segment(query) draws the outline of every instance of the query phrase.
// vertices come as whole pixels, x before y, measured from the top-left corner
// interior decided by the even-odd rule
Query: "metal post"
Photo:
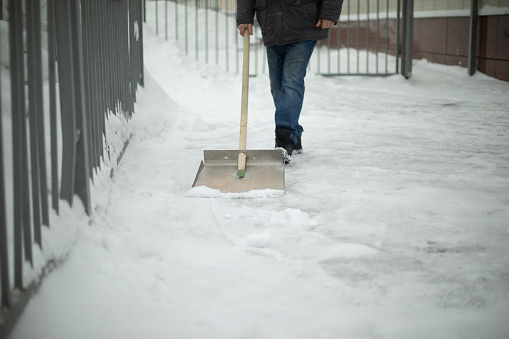
[[[386,19],[385,23],[386,27],[385,34],[385,73],[388,74],[389,72],[388,67],[389,47],[389,1],[391,0],[387,0],[386,7]]]
[[[28,208],[29,203],[28,198],[28,176],[26,152],[25,107],[24,69],[23,42],[23,23],[22,2],[15,0],[9,0],[9,34],[10,56],[11,92],[12,110],[12,131],[13,153],[13,198],[14,211],[13,215],[14,239],[14,288],[23,289],[23,238],[24,230],[29,230],[30,212]]]
[[[478,0],[471,0],[470,22],[469,35],[469,44],[468,67],[468,74],[471,76],[476,73],[477,63],[477,49],[478,17]]]
[[[101,94],[99,91],[99,83],[100,76],[98,55],[99,51],[99,40],[97,16],[96,16],[94,11],[95,5],[95,1],[86,1],[86,18],[88,22],[89,36],[89,64],[91,69],[90,74],[90,91],[88,101],[91,101],[91,109],[90,113],[93,121],[93,139],[91,143],[93,147],[91,151],[93,155],[94,168],[100,168],[101,163],[102,149],[101,144],[102,138],[100,118],[100,106]]]
[[[195,0],[195,60],[198,61],[199,57],[199,28],[198,11],[198,7],[199,5],[198,0]]]
[[[402,67],[401,74],[407,79],[411,77],[412,73],[413,46],[413,27],[414,21],[413,16],[414,0],[403,0],[403,44]]]
[[[357,56],[356,65],[356,72],[359,73],[360,50],[360,1],[358,1],[357,6],[357,17],[356,36],[356,58]]]
[[[35,32],[34,36],[36,43],[34,44],[35,48],[35,56],[34,63],[36,67],[35,77],[34,77],[36,86],[35,91],[36,106],[38,110],[36,118],[37,127],[38,131],[37,135],[38,139],[38,150],[40,173],[41,183],[40,181],[41,197],[42,221],[43,225],[49,226],[48,187],[47,189],[48,179],[46,165],[46,151],[45,130],[43,100],[42,55],[41,22],[41,9],[40,0],[31,2],[34,7],[34,21]],[[40,233],[36,241],[41,247],[40,237]]]
[[[90,61],[90,42],[94,39],[90,35],[91,26],[89,23],[89,1],[84,1],[81,5],[82,31],[83,62],[84,80],[84,94],[85,92],[84,100],[88,135],[90,160],[89,163],[89,173],[93,173],[93,169],[96,167],[95,140],[95,132],[96,130],[94,125],[92,91],[92,75],[93,65]]]
[[[0,104],[0,183],[0,274],[1,300],[0,307],[10,307],[10,288],[8,251],[7,230],[7,222],[6,203],[4,179],[3,146],[2,110]],[[1,101],[1,81],[0,83],[0,103]],[[1,0],[0,0],[0,9],[2,5]],[[1,43],[2,36],[0,36],[0,45]],[[1,67],[0,72],[1,74]]]
[[[83,55],[82,50],[80,4],[78,0],[56,0],[56,15],[58,50],[59,61],[60,95],[62,122],[63,151],[62,168],[62,198],[66,200],[72,205],[73,195],[77,194],[81,199],[88,215],[90,213],[89,166],[88,141],[87,124],[85,118],[84,88]]]
[[[72,205],[74,195],[75,153],[75,145],[77,137],[75,127],[75,92],[72,74],[72,61],[71,40],[70,23],[69,0],[55,0],[55,10],[58,62],[58,67],[60,98],[62,142],[61,198]]]
[[[55,13],[54,0],[47,0],[48,46],[48,60],[49,104],[50,128],[51,165],[51,180],[52,206],[58,215],[59,212],[59,195],[58,172],[58,151],[57,128],[56,95],[55,52]]]
[[[367,1],[367,8],[366,17],[367,15],[366,24],[366,73],[369,73],[369,62],[370,42],[370,3],[371,2]]]
[[[26,11],[27,51],[28,86],[29,102],[30,138],[31,151],[30,149],[31,165],[32,169],[31,173],[32,185],[32,205],[34,229],[34,239],[37,244],[42,245],[41,232],[41,220],[44,225],[49,225],[49,221],[47,195],[47,184],[45,146],[44,119],[42,87],[41,23],[40,0],[25,0]]]
[[[76,99],[75,101],[76,107],[76,128],[79,132],[78,139],[76,146],[76,174],[74,180],[75,193],[80,197],[85,208],[86,213],[90,215],[91,209],[89,179],[91,176],[89,170],[89,161],[88,136],[86,116],[84,85],[83,54],[81,15],[80,12],[81,8],[80,4],[80,0],[70,0],[71,25],[71,33],[73,46],[72,50],[74,59],[73,66],[73,74]]]
[[[350,1],[348,1],[347,4],[347,22],[348,20],[347,27],[347,47],[346,45],[347,51],[347,73],[350,73],[350,50],[351,42],[350,44],[351,24],[350,16],[351,10],[350,5]]]
[[[139,76],[138,83],[142,86],[144,86],[144,66],[143,45],[143,22],[141,19],[141,15],[142,11],[144,16],[145,14],[145,10],[141,8],[141,4],[139,1],[139,10],[140,16],[139,16],[137,21],[138,25],[138,37],[139,41],[138,42],[139,64]]]
[[[397,0],[397,9],[396,14],[397,12],[396,25],[396,32],[395,55],[396,62],[395,65],[395,74],[398,74],[400,70],[400,66],[401,44],[401,32],[400,34],[401,28],[401,1],[403,0]]]

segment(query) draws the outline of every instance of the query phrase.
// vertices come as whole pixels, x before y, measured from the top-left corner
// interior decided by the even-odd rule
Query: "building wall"
[[[450,65],[457,65],[468,68],[469,34],[469,16],[470,0],[416,0],[414,27],[414,59],[426,59],[432,62]],[[509,0],[480,0],[480,9],[478,40],[478,51],[477,55],[478,63],[477,69],[481,72],[501,80],[509,81]],[[452,14],[433,17],[433,11],[454,9],[461,10],[460,5],[466,10],[467,16],[457,12],[457,16]],[[419,12],[420,8],[424,11],[431,11],[422,16]],[[450,7],[445,8],[445,4]]]

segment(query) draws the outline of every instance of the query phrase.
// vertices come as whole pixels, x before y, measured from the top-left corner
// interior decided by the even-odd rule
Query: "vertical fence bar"
[[[139,10],[139,14],[137,22],[138,23],[137,27],[138,41],[138,46],[137,50],[139,55],[138,69],[137,76],[137,83],[138,83],[142,86],[144,86],[144,67],[143,44],[143,36],[144,38],[143,29],[143,21],[141,20],[142,12],[144,13],[143,9],[141,7],[141,3],[139,3],[138,6]]]
[[[266,73],[267,61],[267,57],[266,48],[264,45],[262,48],[262,54],[263,54],[262,63],[263,67],[262,68],[262,73],[264,74]]]
[[[94,103],[90,99],[92,96],[92,65],[89,54],[91,49],[89,45],[92,38],[90,36],[90,26],[88,18],[88,10],[89,2],[87,0],[81,4],[82,32],[83,62],[83,71],[84,77],[83,81],[84,93],[85,117],[88,135],[88,146],[90,154],[90,160],[88,164],[89,173],[93,173],[93,170],[96,166],[95,141],[95,121],[94,121],[92,105]]]
[[[315,46],[315,48],[317,52],[317,71],[316,71],[319,75],[321,72],[321,52],[320,43],[317,43]],[[310,69],[311,65],[308,65],[309,69]]]
[[[225,47],[226,61],[225,59],[226,65],[226,70],[228,73],[229,69],[229,46],[228,27],[228,13],[226,8],[225,15]]]
[[[327,63],[328,73],[331,73],[331,42],[330,33],[327,38]]]
[[[413,8],[414,0],[405,0],[403,3],[403,50],[402,71],[402,75],[407,79],[411,77],[412,73],[413,46]]]
[[[56,3],[56,16],[59,63],[60,94],[60,101],[62,116],[63,155],[62,184],[62,197],[72,205],[74,193],[80,197],[87,213],[90,213],[89,165],[88,142],[85,102],[82,50],[80,5],[79,0],[61,0]]]
[[[123,26],[123,34],[121,34],[123,37],[123,51],[128,57],[124,59],[124,75],[123,79],[124,85],[124,92],[125,98],[127,105],[128,118],[131,118],[134,111],[134,97],[131,93],[130,89],[131,71],[132,69],[131,64],[133,56],[130,50],[130,35],[129,0],[127,0],[122,2]]]
[[[205,37],[205,59],[207,64],[209,61],[209,43],[208,45],[209,37],[209,18],[208,20],[209,5],[208,0],[205,0],[205,33],[204,31]]]
[[[379,72],[379,45],[380,25],[380,0],[377,0],[377,7],[376,14],[377,12],[376,19],[376,65],[376,74],[380,73]]]
[[[185,2],[185,54],[188,55],[188,0],[184,0]]]
[[[89,0],[89,14],[88,19],[91,24],[91,38],[92,44],[90,48],[92,53],[91,58],[91,63],[93,67],[92,85],[94,102],[93,109],[94,118],[96,122],[95,141],[96,167],[100,169],[101,163],[101,159],[104,153],[103,148],[103,139],[102,114],[103,110],[102,109],[104,97],[104,93],[101,89],[101,80],[102,74],[101,69],[100,48],[101,50],[100,41],[100,29],[97,11],[97,2],[94,0]]]
[[[89,169],[89,161],[88,136],[86,114],[84,84],[83,56],[82,29],[80,10],[80,0],[71,0],[70,4],[71,24],[71,30],[73,46],[74,74],[73,74],[76,91],[75,92],[76,98],[75,102],[76,106],[76,127],[79,132],[78,139],[76,146],[76,163],[75,192],[81,199],[87,214],[90,214],[91,210],[89,179],[91,177]]]
[[[253,31],[254,35],[255,49],[254,47],[255,53],[255,58],[254,56],[255,64],[255,74],[258,75],[258,71],[259,65],[258,67],[259,61],[258,54],[259,46],[257,32],[259,31],[254,27],[253,26],[254,33]],[[236,36],[238,37],[239,35],[237,34]]]
[[[114,0],[108,0],[111,21],[110,19],[108,22],[110,30],[110,37],[111,55],[110,53],[111,61],[111,80],[113,84],[112,109],[115,113],[115,114],[119,113],[119,104],[118,100],[119,96],[119,91],[117,78],[118,70],[118,53],[114,53],[118,48],[118,43],[117,32],[116,28],[118,24],[118,19],[116,13]]]
[[[337,73],[340,73],[341,71],[341,58],[340,54],[341,44],[341,26],[339,21],[338,20],[337,27],[337,54],[338,58],[337,63]]]
[[[25,0],[26,25],[27,65],[28,95],[29,138],[30,142],[31,187],[32,199],[32,214],[34,237],[40,244],[41,220],[41,187],[40,182],[44,179],[40,177],[40,168],[38,152],[38,132],[37,115],[43,113],[38,111],[43,107],[38,107],[37,98],[37,87],[36,72],[41,70],[41,64],[37,65],[36,58],[36,52],[37,48],[36,43],[35,30],[41,31],[36,26],[36,21],[34,10],[37,0]],[[40,39],[39,41],[39,52],[40,50]]]
[[[178,40],[179,38],[178,32],[179,30],[178,24],[179,20],[178,11],[178,1],[175,1],[175,39]]]
[[[25,159],[26,153],[26,141],[24,129],[25,106],[23,39],[23,24],[22,2],[17,0],[9,0],[9,28],[10,62],[11,90],[12,114],[13,170],[13,199],[14,211],[13,216],[14,238],[14,287],[18,289],[23,289],[23,234],[24,226],[28,220],[25,207],[28,203],[28,197],[25,193],[25,186],[28,186],[26,163]]]
[[[126,117],[126,111],[125,102],[126,104],[124,89],[124,83],[122,80],[124,76],[124,71],[123,67],[125,58],[125,54],[123,54],[124,47],[122,42],[124,41],[122,31],[121,29],[123,24],[122,11],[122,4],[126,1],[117,1],[112,2],[114,9],[114,15],[116,18],[115,23],[113,26],[115,30],[116,50],[118,52],[113,54],[116,56],[116,70],[115,77],[117,85],[118,92],[117,93],[117,99],[119,112]]]
[[[52,207],[58,215],[59,211],[59,195],[58,172],[58,149],[57,128],[56,95],[55,52],[55,13],[54,0],[47,0],[47,19],[48,41],[48,67],[49,105],[49,115],[50,121],[49,125],[50,129],[51,167],[51,183],[52,203]]]
[[[470,23],[469,30],[469,43],[468,66],[468,74],[471,76],[476,73],[477,63],[477,44],[478,22],[478,9],[479,7],[478,0],[471,0],[470,16],[469,23]]]
[[[123,88],[123,82],[121,81],[123,77],[123,60],[125,59],[125,55],[122,55],[123,47],[123,40],[121,35],[122,19],[121,11],[122,1],[117,0],[112,2],[113,10],[115,20],[112,26],[114,30],[115,49],[116,53],[114,52],[116,69],[114,74],[117,87],[117,95],[116,100],[119,113],[125,116],[125,104]]]
[[[215,60],[216,64],[219,64],[219,19],[219,5],[218,0],[216,0],[216,6],[215,25]]]
[[[366,25],[366,73],[369,73],[369,62],[370,42],[370,0],[367,0],[367,10],[366,14],[367,18]]]
[[[198,15],[198,10],[199,4],[198,0],[195,0],[195,51],[195,59],[198,60],[199,58],[199,34]]]
[[[390,0],[387,0],[386,5],[386,19],[385,26],[386,24],[385,37],[385,72],[387,75],[388,71],[388,65],[389,45],[389,4]]]
[[[112,22],[115,22],[113,18],[114,14],[111,1],[106,1],[105,5],[107,14],[104,18],[105,23],[106,27],[106,39],[105,43],[106,47],[107,59],[108,81],[111,87],[110,88],[109,109],[113,114],[117,114],[116,105],[116,92],[117,94],[116,84],[114,76],[115,72],[115,56],[114,52],[115,46],[113,25]]]
[[[351,19],[350,15],[351,11],[350,1],[347,1],[347,47],[347,72],[349,75],[350,71],[350,56],[351,44],[350,40],[351,28],[350,30],[351,24]]]
[[[357,51],[356,70],[358,74],[359,72],[360,60],[360,0],[358,0],[357,3],[357,31],[356,33],[357,45],[356,49],[357,47],[356,53]]]
[[[35,105],[37,109],[36,121],[38,133],[37,132],[38,159],[41,182],[40,180],[41,199],[42,221],[43,225],[49,226],[49,216],[47,179],[46,158],[45,132],[43,94],[42,62],[41,25],[41,8],[40,0],[35,0],[32,2],[34,11],[34,26],[36,29],[34,32],[35,43],[33,45],[35,48],[35,57],[34,61],[36,73],[35,74]],[[39,230],[35,242],[42,246],[40,230]]]
[[[168,40],[168,0],[165,0],[165,40]]]
[[[0,277],[1,293],[0,291],[1,298],[0,307],[10,307],[10,286],[8,250],[7,231],[7,222],[6,199],[4,166],[3,153],[4,155],[3,142],[3,125],[2,121],[3,119],[2,108],[0,104],[0,152],[1,156],[0,157]],[[0,82],[0,103],[2,94],[1,81]],[[0,36],[0,45],[4,37]],[[0,76],[1,74],[1,66],[0,68]],[[0,3],[0,9],[2,4]]]
[[[397,0],[397,10],[396,31],[396,35],[395,54],[396,58],[395,73],[399,73],[399,60],[401,52],[401,43],[400,39],[401,19],[400,21],[401,15],[401,0]]]
[[[71,73],[73,68],[71,62],[72,58],[71,43],[69,0],[60,0],[55,2],[56,26],[59,83],[62,141],[61,198],[72,205],[74,193],[75,153],[75,141],[77,138],[75,128],[75,89]]]

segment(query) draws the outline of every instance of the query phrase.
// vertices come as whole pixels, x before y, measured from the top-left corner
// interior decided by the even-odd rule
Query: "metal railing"
[[[143,0],[47,0],[45,6],[41,6],[40,0],[8,0],[8,12],[1,12],[0,24],[8,24],[8,34],[0,34],[0,46],[9,48],[9,64],[0,66],[0,154],[0,270],[1,280],[0,338],[9,332],[28,299],[35,285],[34,281],[24,281],[23,265],[33,265],[33,246],[43,246],[41,227],[50,227],[49,198],[51,191],[51,206],[58,214],[60,198],[72,205],[75,194],[82,200],[87,215],[91,213],[90,183],[108,153],[105,143],[105,120],[109,114],[122,114],[127,121],[133,113],[138,85],[143,85]],[[43,23],[41,8],[47,8],[46,19]]]
[[[409,15],[414,0],[345,0],[339,24],[331,29],[329,38],[317,44],[316,50],[310,61],[310,69],[321,75],[358,75],[383,76],[395,74],[406,70],[401,68],[400,57],[407,61],[411,51],[412,32],[407,29],[413,25],[413,16]],[[239,73],[239,63],[242,46],[236,30],[236,1],[204,0],[144,0],[147,14],[146,22],[158,35],[177,40],[187,55],[193,56],[197,60],[207,63],[214,62],[227,71],[234,69]],[[265,51],[259,27],[255,22],[251,53],[252,75],[267,71]],[[411,60],[406,69],[411,66]]]

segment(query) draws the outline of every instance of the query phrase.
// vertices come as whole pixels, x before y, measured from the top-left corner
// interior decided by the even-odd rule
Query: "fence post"
[[[49,222],[47,195],[47,183],[45,145],[43,101],[42,86],[42,63],[41,40],[41,25],[40,0],[25,0],[26,16],[27,63],[28,87],[28,104],[30,128],[30,148],[32,189],[32,204],[34,231],[34,239],[37,244],[42,245],[41,234],[41,223],[48,226]]]
[[[72,205],[74,193],[80,197],[88,214],[90,214],[90,194],[89,183],[90,173],[89,168],[88,139],[85,104],[83,61],[81,31],[80,5],[79,0],[56,0],[56,10],[57,44],[59,58],[60,100],[62,127],[62,179],[61,192],[62,198],[66,200]]]
[[[468,66],[468,74],[471,76],[476,73],[477,61],[477,55],[478,21],[478,0],[471,0],[470,22],[469,33],[469,43]]]
[[[13,216],[14,238],[14,288],[23,289],[23,246],[25,243],[25,259],[32,263],[29,199],[28,188],[28,172],[27,165],[28,161],[27,154],[25,110],[25,88],[24,82],[25,80],[23,46],[23,23],[22,2],[15,0],[9,0],[9,33],[10,55],[11,92],[12,110],[13,173],[13,201],[14,211]]]
[[[56,59],[55,54],[55,41],[56,37],[55,22],[55,0],[47,0],[47,19],[48,41],[48,74],[49,96],[50,137],[51,159],[51,181],[52,207],[58,215],[59,211],[59,195],[58,172],[58,149],[57,126],[56,97],[56,84],[55,63]]]
[[[412,73],[413,47],[413,31],[414,19],[413,15],[414,5],[414,0],[403,0],[403,15],[402,19],[403,23],[403,35],[402,64],[402,68],[401,72],[403,76],[407,79],[411,77]]]
[[[0,307],[10,307],[10,302],[9,294],[10,292],[9,271],[8,264],[9,266],[8,253],[7,230],[6,195],[4,182],[4,178],[3,145],[2,109],[0,104],[0,154],[3,156],[0,156],[0,275],[1,297]],[[1,83],[0,81],[0,103],[1,101]],[[0,0],[0,9],[2,5],[1,0]],[[0,45],[1,43],[2,36],[0,36]],[[1,73],[1,67],[0,69],[0,75]]]
[[[138,0],[138,18],[137,23],[138,23],[137,27],[138,35],[138,45],[139,63],[137,75],[138,78],[137,81],[143,88],[144,84],[144,65],[143,42],[143,27],[144,21],[142,20],[142,16],[144,17],[146,23],[146,15],[145,0],[143,0],[143,4]]]

